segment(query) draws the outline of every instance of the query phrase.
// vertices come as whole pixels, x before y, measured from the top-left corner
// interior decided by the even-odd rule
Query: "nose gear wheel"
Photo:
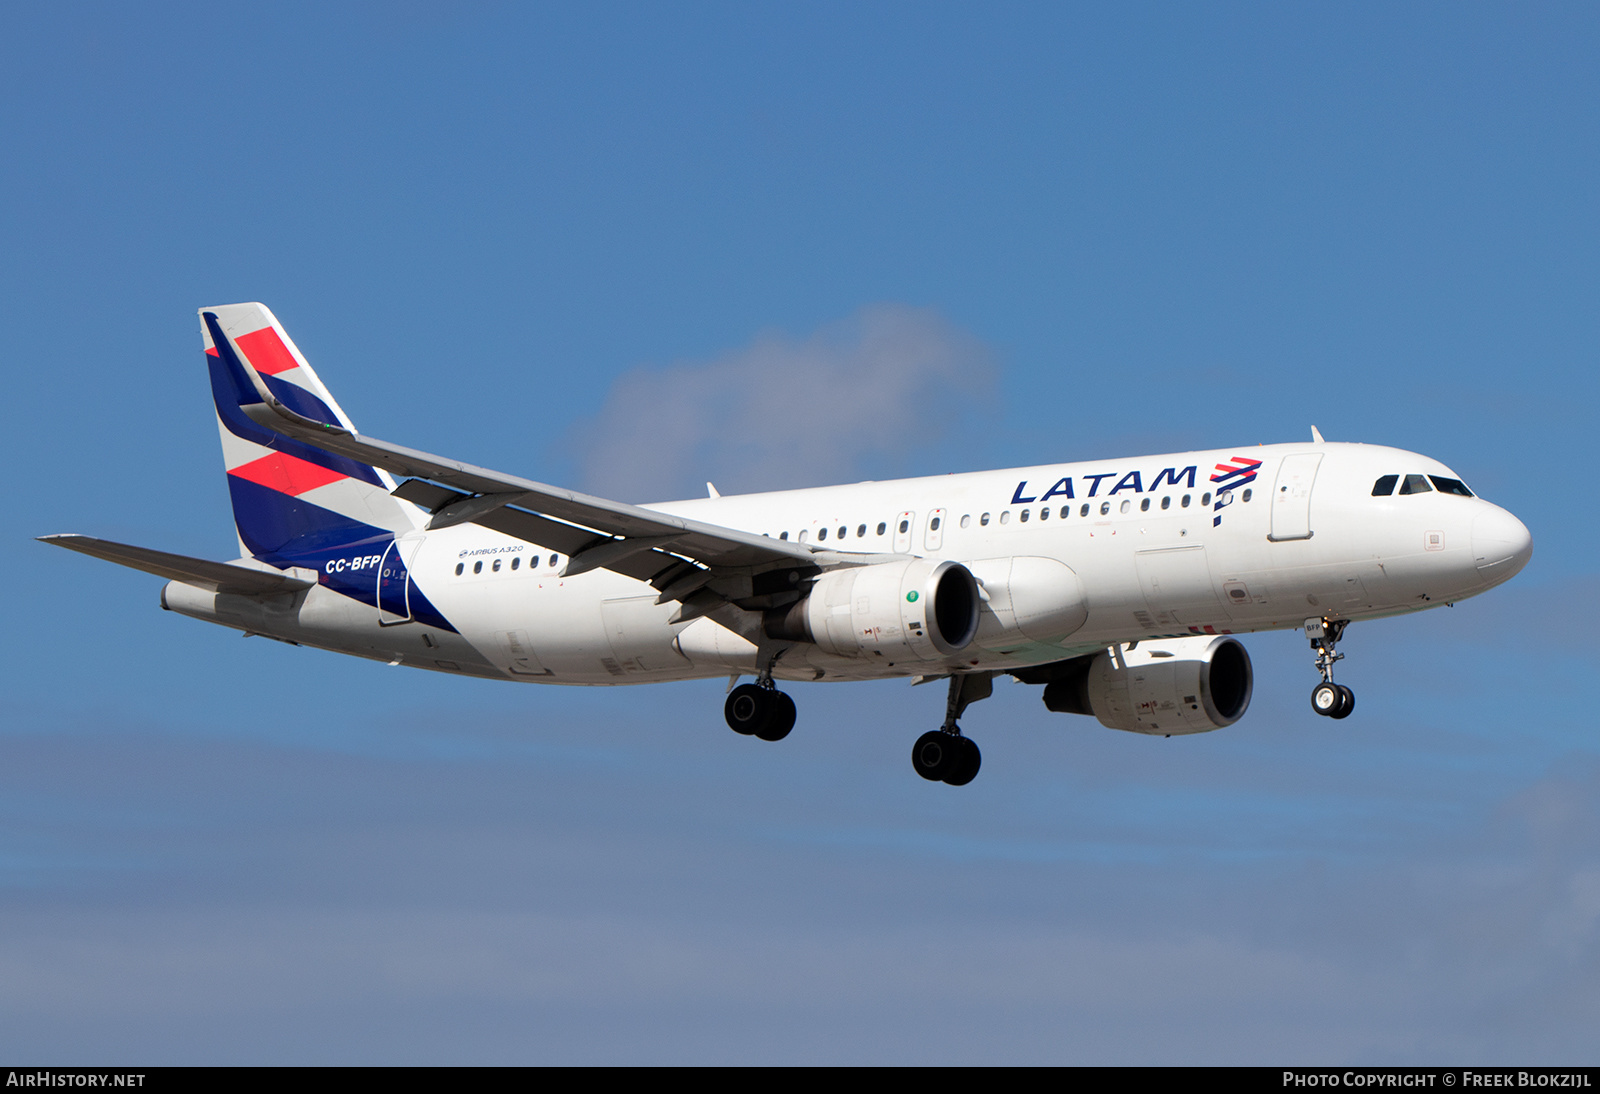
[[[1355,707],[1355,698],[1351,689],[1333,681],[1333,666],[1346,655],[1337,652],[1336,647],[1348,624],[1348,620],[1337,620],[1323,617],[1306,620],[1304,626],[1311,648],[1316,654],[1316,665],[1323,679],[1312,691],[1311,706],[1317,714],[1336,719],[1348,717]]]

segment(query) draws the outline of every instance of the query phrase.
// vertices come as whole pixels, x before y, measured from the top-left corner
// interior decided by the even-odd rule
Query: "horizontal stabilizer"
[[[39,541],[63,547],[162,577],[218,592],[256,597],[286,594],[312,587],[317,582],[273,572],[266,572],[228,563],[211,561],[108,541],[84,535],[59,534],[39,537]]]

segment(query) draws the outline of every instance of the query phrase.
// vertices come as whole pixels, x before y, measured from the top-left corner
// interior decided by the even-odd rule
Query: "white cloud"
[[[636,369],[617,380],[598,416],[575,427],[570,447],[577,453],[585,486],[596,493],[641,501],[700,495],[708,478],[729,493],[845,482],[885,467],[887,473],[904,473],[905,461],[939,446],[989,400],[994,369],[990,352],[931,310],[885,303],[865,308],[855,315],[797,340],[775,332],[762,334],[746,347],[715,360]]]

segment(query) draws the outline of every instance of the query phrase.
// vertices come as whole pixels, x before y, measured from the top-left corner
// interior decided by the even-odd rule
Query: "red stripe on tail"
[[[271,326],[234,339],[236,343],[253,367],[262,374],[272,375],[298,367],[298,363]]]
[[[230,474],[289,495],[296,496],[349,476],[344,475],[282,452],[275,452],[229,471]]]

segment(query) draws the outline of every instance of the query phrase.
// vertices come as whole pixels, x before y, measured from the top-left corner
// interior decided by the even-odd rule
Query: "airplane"
[[[604,686],[727,676],[726,722],[737,733],[777,742],[796,724],[796,704],[774,681],[946,680],[945,722],[915,740],[912,767],[926,780],[964,786],[978,773],[982,753],[957,722],[1001,674],[1038,686],[1049,711],[1091,716],[1109,728],[1162,736],[1217,730],[1242,718],[1254,694],[1252,661],[1235,634],[1278,629],[1304,630],[1320,677],[1310,697],[1315,713],[1340,720],[1354,711],[1354,692],[1333,677],[1348,624],[1450,604],[1507,581],[1531,558],[1531,533],[1513,514],[1476,496],[1444,463],[1392,447],[1310,441],[730,496],[631,506],[424,453],[360,434],[270,310],[257,302],[200,308],[202,334],[241,557],[221,563],[73,534],[40,537],[43,541],[164,577],[162,608],[268,638],[439,672],[532,683]]]

